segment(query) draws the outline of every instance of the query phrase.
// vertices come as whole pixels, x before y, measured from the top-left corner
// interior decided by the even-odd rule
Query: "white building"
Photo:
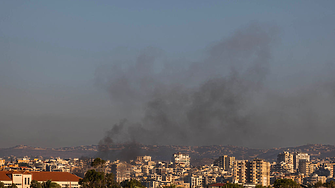
[[[0,181],[4,183],[6,187],[7,186],[14,184],[19,188],[30,188],[31,180],[35,180],[41,183],[45,182],[49,180],[58,184],[63,188],[67,187],[72,188],[76,188],[80,187],[78,183],[80,178],[77,176],[73,174],[65,172],[42,172],[14,171],[0,171]]]
[[[299,160],[301,159],[305,159],[308,163],[310,160],[310,155],[307,153],[296,152],[295,154],[294,152],[293,159],[293,165],[295,170],[298,170],[299,166]]]
[[[190,167],[190,158],[188,154],[184,154],[179,152],[178,153],[174,153],[172,157],[172,161],[174,165],[174,166],[189,167]]]

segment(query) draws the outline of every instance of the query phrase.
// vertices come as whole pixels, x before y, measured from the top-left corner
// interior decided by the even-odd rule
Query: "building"
[[[277,163],[279,163],[283,162],[287,164],[293,164],[293,155],[290,153],[286,151],[282,152],[284,153],[279,153],[277,156]]]
[[[179,152],[178,153],[174,153],[172,157],[172,161],[174,165],[175,166],[186,167],[190,167],[190,158],[188,154],[184,154]]]
[[[286,163],[282,161],[282,162],[276,164],[274,170],[276,172],[284,173],[285,174],[290,173],[294,173],[293,164],[294,163]]]
[[[245,183],[247,182],[246,179],[247,165],[245,165],[249,162],[246,160],[235,160],[233,164],[233,182],[236,183]]]
[[[130,173],[131,165],[125,162],[121,162],[119,163],[113,164],[111,168],[111,170],[114,175],[114,177],[115,181],[120,182],[124,181],[125,180],[129,180],[130,178]]]
[[[300,158],[299,163],[298,169],[299,173],[306,175],[304,176],[309,176],[311,174],[310,169],[310,162],[305,159],[301,159]]]
[[[147,162],[151,161],[151,156],[137,156],[136,160],[139,161],[143,162]]]
[[[286,151],[283,152],[278,154],[277,157],[277,163],[275,169],[276,172],[287,173],[294,173],[293,156],[294,155]]]
[[[4,183],[6,187],[11,185],[14,184],[19,188],[30,188],[30,184],[32,180],[32,174],[31,174],[28,172],[20,171],[22,172],[16,171],[0,171],[0,181]]]
[[[235,183],[252,184],[256,185],[269,186],[270,184],[270,163],[265,161],[261,159],[255,159],[251,161],[243,160],[237,160],[234,162],[233,169],[233,182]]]
[[[35,180],[41,183],[46,181],[49,180],[58,184],[63,188],[67,187],[72,188],[78,188],[79,186],[79,184],[78,183],[80,178],[77,176],[73,174],[66,172],[28,172],[32,174],[32,180]]]
[[[270,163],[265,161],[261,159],[254,159],[254,160],[249,162],[247,165],[247,182],[250,183],[258,185],[267,186],[271,185],[270,184]]]
[[[198,176],[193,175],[189,176],[185,177],[185,178],[184,182],[189,184],[189,187],[192,188],[203,187],[203,178],[202,176]]]
[[[31,180],[35,180],[41,183],[50,180],[58,184],[63,188],[67,187],[72,188],[76,188],[80,187],[78,183],[80,178],[77,176],[73,174],[65,172],[42,172],[14,171],[0,171],[0,181],[4,183],[6,187],[7,186],[14,184],[19,188],[30,188]]]
[[[224,156],[221,156],[217,159],[214,161],[214,166],[217,166],[222,168],[227,171],[231,170],[233,168],[233,164],[235,160],[235,157],[229,157],[226,155],[222,155]]]
[[[6,165],[5,164],[5,160],[1,158],[0,159],[0,166]]]
[[[302,159],[307,159],[305,160],[310,161],[310,155],[306,153],[297,152],[293,154],[293,166],[295,171],[297,171],[299,167],[299,160]]]

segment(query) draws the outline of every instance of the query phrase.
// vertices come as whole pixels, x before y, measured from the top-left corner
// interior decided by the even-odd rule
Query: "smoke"
[[[281,91],[275,90],[265,82],[269,73],[272,49],[278,38],[278,27],[254,23],[236,31],[229,37],[209,46],[206,50],[206,57],[196,62],[164,62],[164,56],[160,50],[149,48],[143,51],[134,62],[119,63],[114,61],[112,68],[104,67],[96,71],[97,83],[108,91],[113,105],[117,106],[122,118],[128,118],[122,123],[116,124],[101,142],[106,143],[121,142],[163,145],[207,145],[216,144],[225,145],[230,144],[251,147],[275,147],[298,143],[309,142],[304,136],[312,136],[316,134],[315,139],[310,139],[311,142],[318,141],[323,142],[322,136],[318,134],[317,125],[321,123],[330,130],[335,118],[331,115],[334,110],[334,82],[318,84],[317,87],[309,84],[306,90],[291,90]],[[302,142],[296,142],[299,138]]]
[[[121,145],[115,145],[114,140],[122,135],[121,133],[127,120],[123,119],[119,123],[114,125],[111,130],[108,131],[103,139],[99,141],[98,150],[97,156],[108,159],[121,159],[126,161],[133,160],[138,156],[141,155],[140,145],[134,140],[130,142],[127,142]],[[122,148],[118,148],[118,146],[120,147]]]

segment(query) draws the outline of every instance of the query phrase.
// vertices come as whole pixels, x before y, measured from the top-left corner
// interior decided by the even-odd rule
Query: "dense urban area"
[[[241,156],[237,157],[230,155],[223,155],[213,159],[211,163],[197,166],[192,164],[190,155],[185,152],[179,152],[171,153],[168,160],[153,160],[153,157],[148,155],[138,156],[131,160],[106,160],[96,157],[65,158],[57,157],[17,157],[13,155],[1,158],[0,161],[0,187],[15,187],[19,188],[38,187],[71,187],[75,188],[82,187],[148,187],[152,188],[163,187],[181,187],[190,188],[213,187],[307,187],[335,187],[333,170],[335,163],[334,158],[325,157],[323,158],[314,156],[307,152],[295,151],[283,151],[278,153],[273,160],[267,160],[259,158],[247,159],[241,159]]]

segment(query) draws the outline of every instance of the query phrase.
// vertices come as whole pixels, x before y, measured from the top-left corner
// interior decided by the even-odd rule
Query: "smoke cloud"
[[[110,93],[112,104],[118,107],[121,114],[127,119],[115,124],[100,143],[101,146],[121,142],[163,145],[226,145],[230,144],[251,147],[273,147],[289,145],[295,140],[301,139],[301,143],[316,142],[324,142],[318,126],[333,130],[334,118],[334,82],[330,81],[319,83],[315,85],[310,84],[303,90],[288,89],[284,91],[274,90],[270,84],[265,84],[270,68],[271,54],[273,47],[278,40],[278,27],[266,25],[255,23],[238,30],[229,37],[209,46],[206,50],[206,57],[196,62],[177,62],[162,63],[162,51],[150,48],[143,51],[137,58],[135,62],[113,62],[112,68],[103,67],[97,70],[97,83]],[[305,136],[312,137],[306,140]]]

